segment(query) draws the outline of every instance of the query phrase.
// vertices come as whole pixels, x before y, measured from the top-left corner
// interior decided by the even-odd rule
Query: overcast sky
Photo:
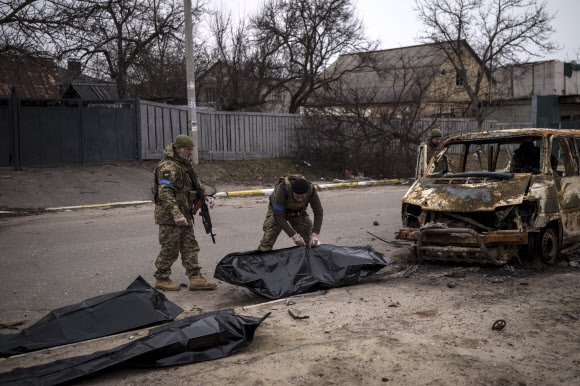
[[[410,0],[356,0],[358,15],[364,22],[368,38],[381,40],[381,49],[393,48],[418,44],[416,39],[421,29],[421,25],[417,20],[416,14],[413,10],[414,1]],[[580,50],[579,20],[580,16],[580,0],[547,0],[547,4],[551,13],[557,13],[556,18],[553,25],[557,31],[553,38],[565,48],[543,59],[554,59],[565,61],[580,59],[576,52]],[[209,0],[214,8],[224,7],[235,13],[244,14],[252,14],[264,0]],[[534,61],[542,59],[531,59]]]

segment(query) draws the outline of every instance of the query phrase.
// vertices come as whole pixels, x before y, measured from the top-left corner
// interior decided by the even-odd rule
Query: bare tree
[[[156,41],[165,37],[179,39],[184,24],[183,5],[181,1],[167,0],[78,0],[70,3],[68,9],[60,9],[63,14],[74,16],[71,23],[62,32],[60,36],[60,42],[67,47],[61,51],[59,57],[76,56],[86,64],[93,67],[95,73],[105,71],[116,82],[119,96],[124,99],[127,95],[128,74],[139,61],[140,57],[148,52]]]
[[[345,171],[379,178],[387,176],[408,177],[413,176],[417,146],[424,138],[425,134],[436,121],[421,123],[420,118],[427,115],[437,115],[432,106],[441,106],[447,95],[444,89],[434,89],[432,79],[438,72],[438,66],[419,66],[415,59],[402,51],[396,55],[382,55],[379,61],[373,54],[364,60],[367,66],[346,74],[340,80],[328,85],[323,91],[317,91],[307,109],[305,123],[300,129],[298,151],[301,158],[341,172]],[[342,57],[335,65],[348,67],[351,60],[357,61],[357,55],[350,57]]]
[[[176,96],[186,88],[184,64],[182,29],[184,22],[182,1],[172,0],[0,0],[0,53],[26,54],[30,57],[50,57],[60,60],[71,58],[81,59],[89,74],[99,78],[108,77],[116,82],[119,96],[124,99],[131,90],[139,88],[149,97]],[[198,64],[195,69],[202,72],[209,61],[204,44],[194,50]],[[193,10],[194,18],[199,21],[205,5],[203,0],[198,0]]]
[[[364,39],[364,31],[361,21],[355,17],[355,10],[352,0],[267,0],[253,16],[235,21],[230,14],[220,11],[213,15],[210,28],[215,47],[214,57],[217,63],[207,75],[214,91],[216,108],[230,110],[262,107],[268,104],[268,109],[287,106],[285,112],[296,113],[314,92],[339,79],[346,71],[326,72],[322,78],[322,71],[339,55],[346,52],[365,51],[377,45]]]
[[[59,0],[55,1],[49,0],[0,0],[0,54],[22,55],[32,57],[49,57],[54,51],[55,43],[52,37],[55,31],[68,21],[58,10],[61,4],[67,2]]]
[[[256,47],[251,44],[250,31],[246,19],[242,18],[235,23],[231,14],[220,11],[213,13],[210,23],[210,29],[214,44],[212,57],[217,61],[210,71],[199,81],[211,83],[215,98],[214,103],[216,108],[220,110],[237,110],[261,105],[265,102],[260,96],[260,76],[255,72],[259,59],[256,54]]]
[[[339,79],[344,73],[327,74],[326,78],[318,75],[340,54],[350,52],[363,52],[372,48],[373,44],[365,40],[363,24],[356,16],[353,0],[268,0],[251,20],[253,42],[257,45],[260,59],[257,71],[263,83],[261,87],[261,98],[265,99],[271,94],[282,90],[289,95],[289,113],[296,113],[308,100],[312,93],[330,83]]]
[[[485,118],[491,111],[489,101],[494,98],[492,73],[498,68],[552,52],[559,47],[550,39],[554,30],[551,24],[555,16],[549,13],[545,2],[536,0],[415,0],[415,7],[420,19],[427,28],[421,38],[423,42],[437,44],[442,52],[447,56],[461,82],[459,86],[464,87],[471,101],[471,111],[481,130]],[[470,46],[481,60],[474,66],[469,63],[466,51]]]
[[[128,74],[128,81],[130,85],[138,90],[143,98],[148,99],[163,100],[167,102],[179,103],[187,98],[185,42],[180,35],[176,37],[172,34],[163,34],[154,40],[147,50],[143,50],[139,55],[132,69]],[[199,101],[199,92],[203,87],[203,79],[202,74],[206,72],[213,60],[209,42],[202,35],[199,31],[201,13],[197,12],[193,15],[196,17],[193,27],[193,34],[196,38],[193,43],[194,61],[196,84],[196,97]],[[195,11],[201,11],[198,7]]]
[[[179,40],[173,39],[167,36],[163,36],[156,40],[151,44],[149,49],[141,53],[138,57],[132,69],[128,74],[129,86],[129,93],[134,95],[137,90],[143,99],[155,100],[164,99],[167,101],[172,98],[186,99],[186,67],[184,53],[184,43]],[[130,90],[134,86],[136,90]]]
[[[580,47],[579,47],[574,50],[574,58],[570,60],[576,60],[576,61],[580,60]]]

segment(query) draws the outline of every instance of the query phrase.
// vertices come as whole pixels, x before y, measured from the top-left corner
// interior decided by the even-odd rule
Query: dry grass
[[[327,181],[331,181],[336,178],[345,178],[344,176],[332,171],[322,169],[301,161],[283,158],[269,158],[265,159],[242,160],[226,161],[201,161],[195,168],[196,172],[201,176],[204,181],[217,186],[238,185],[254,185],[273,186],[280,176],[287,174],[301,174],[307,179],[313,181],[318,181],[322,179]],[[144,161],[143,166],[149,170],[153,171],[158,161]]]

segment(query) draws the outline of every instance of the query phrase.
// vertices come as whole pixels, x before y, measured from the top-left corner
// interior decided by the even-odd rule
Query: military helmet
[[[175,139],[173,145],[175,148],[184,147],[194,147],[194,143],[192,138],[186,135],[178,135]]]
[[[442,131],[438,128],[434,128],[431,132],[431,138],[443,137],[442,136]]]

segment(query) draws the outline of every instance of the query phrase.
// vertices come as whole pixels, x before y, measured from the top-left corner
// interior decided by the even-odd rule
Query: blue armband
[[[167,185],[171,187],[173,187],[173,183],[171,181],[163,179],[160,179],[158,183],[160,185]]]

